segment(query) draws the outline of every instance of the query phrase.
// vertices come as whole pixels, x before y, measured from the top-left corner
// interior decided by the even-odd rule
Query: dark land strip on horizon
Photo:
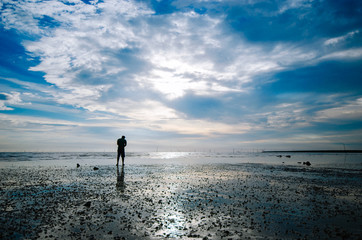
[[[293,150],[289,151],[281,150],[279,151],[261,151],[264,153],[362,153],[362,150]]]

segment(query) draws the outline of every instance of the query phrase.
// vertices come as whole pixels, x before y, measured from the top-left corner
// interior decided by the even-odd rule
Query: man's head
[[[126,136],[122,136],[122,139],[126,138],[124,137]]]

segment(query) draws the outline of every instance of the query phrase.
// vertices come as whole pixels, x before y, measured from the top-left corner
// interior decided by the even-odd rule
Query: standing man
[[[123,137],[117,140],[118,149],[117,160],[117,167],[119,164],[119,159],[121,155],[122,158],[122,165],[124,165],[125,151],[125,147],[127,146],[127,142],[125,138],[125,136],[121,136]]]

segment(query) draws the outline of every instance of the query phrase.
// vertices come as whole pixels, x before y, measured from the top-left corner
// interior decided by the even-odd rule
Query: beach
[[[0,239],[163,239],[167,238],[188,239],[362,239],[362,172],[360,168],[317,167],[300,164],[270,164],[240,161],[233,159],[229,162],[221,161],[198,162],[160,161],[150,161],[145,164],[140,160],[126,159],[126,166],[115,167],[115,159],[108,159],[89,161],[79,159],[79,167],[75,160],[51,161],[45,162],[38,161],[28,164],[21,162],[2,164],[0,168],[1,183],[0,188]]]

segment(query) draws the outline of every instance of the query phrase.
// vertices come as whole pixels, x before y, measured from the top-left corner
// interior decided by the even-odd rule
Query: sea
[[[184,164],[188,165],[199,164],[259,164],[295,166],[317,168],[334,168],[362,170],[362,153],[342,153],[310,152],[281,152],[283,153],[271,152],[211,152],[126,152],[125,164],[149,165],[156,164],[173,164],[180,165]],[[35,166],[75,166],[76,164],[85,165],[116,165],[116,152],[0,152],[0,167]],[[306,162],[310,162],[310,166],[305,165]]]

